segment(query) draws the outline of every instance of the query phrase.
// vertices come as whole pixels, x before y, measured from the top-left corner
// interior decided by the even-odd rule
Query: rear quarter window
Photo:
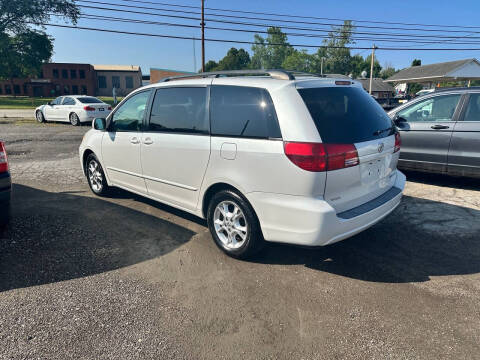
[[[251,87],[231,86],[215,85],[211,87],[211,134],[219,136],[247,137],[252,138],[281,138],[281,135],[273,103],[268,92],[264,89]]]
[[[392,135],[395,131],[391,120],[380,105],[362,88],[352,87],[339,87],[306,88],[298,90],[312,117],[318,131],[324,143],[350,144],[372,140]]]

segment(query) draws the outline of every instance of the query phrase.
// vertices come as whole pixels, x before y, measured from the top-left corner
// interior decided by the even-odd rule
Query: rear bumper
[[[254,192],[246,195],[258,215],[265,240],[275,242],[279,242],[310,246],[321,246],[331,244],[352,236],[368,228],[381,220],[395,209],[400,203],[406,180],[404,174],[397,170],[396,178],[393,191],[356,208],[339,214],[322,198],[310,198],[298,196]]]

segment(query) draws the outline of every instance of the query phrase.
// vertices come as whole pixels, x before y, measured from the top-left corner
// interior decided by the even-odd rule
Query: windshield
[[[394,128],[392,122],[383,109],[366,91],[361,88],[353,87],[323,87],[321,88],[306,88],[298,90],[308,109],[315,123],[323,142],[327,143],[350,144],[372,140],[389,136],[394,133]]]
[[[80,97],[76,99],[82,103],[87,104],[103,103],[102,101],[94,97]]]

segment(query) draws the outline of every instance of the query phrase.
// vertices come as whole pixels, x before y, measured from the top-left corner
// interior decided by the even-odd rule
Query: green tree
[[[393,67],[388,66],[390,67],[385,67],[380,73],[380,77],[385,80],[394,75],[398,71]]]
[[[414,59],[412,62],[411,66],[413,67],[416,66],[421,66],[421,60],[419,59]]]
[[[281,31],[280,27],[268,27],[267,32],[268,36],[265,38],[255,33],[254,39],[255,43],[252,47],[253,55],[251,61],[251,68],[263,69],[282,68],[282,66],[287,57],[293,53],[294,49],[288,42],[287,35]]]
[[[16,77],[36,76],[40,70],[42,64],[50,59],[53,52],[53,39],[45,33],[43,25],[53,16],[64,18],[76,23],[80,11],[73,0],[0,0],[0,79],[12,79]]]
[[[304,49],[299,51],[295,50],[289,55],[285,59],[282,64],[282,68],[289,70],[304,72],[312,72],[313,66],[315,62],[315,55],[308,54],[307,50]]]
[[[348,75],[351,71],[351,57],[350,50],[346,45],[355,44],[353,39],[354,27],[350,20],[346,20],[342,26],[332,26],[332,30],[328,33],[328,38],[323,41],[324,47],[319,48],[316,54],[317,59],[314,71],[320,73],[319,69],[321,57],[325,57],[327,59],[324,63],[324,73],[332,73]]]
[[[239,70],[246,69],[250,66],[250,62],[251,62],[249,53],[243,49],[237,49],[233,46],[227,53],[225,57],[219,61],[218,65],[214,70]]]
[[[218,63],[212,60],[209,60],[205,65],[205,71],[208,72],[215,71],[217,69],[218,65]],[[201,72],[201,69],[198,71]]]

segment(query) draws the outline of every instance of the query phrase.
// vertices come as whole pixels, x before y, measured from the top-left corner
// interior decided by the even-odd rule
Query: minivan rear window
[[[315,123],[323,142],[328,143],[350,144],[372,140],[389,136],[394,133],[394,128],[391,120],[380,105],[362,88],[354,87],[342,87],[303,88],[298,90],[308,109]]]

